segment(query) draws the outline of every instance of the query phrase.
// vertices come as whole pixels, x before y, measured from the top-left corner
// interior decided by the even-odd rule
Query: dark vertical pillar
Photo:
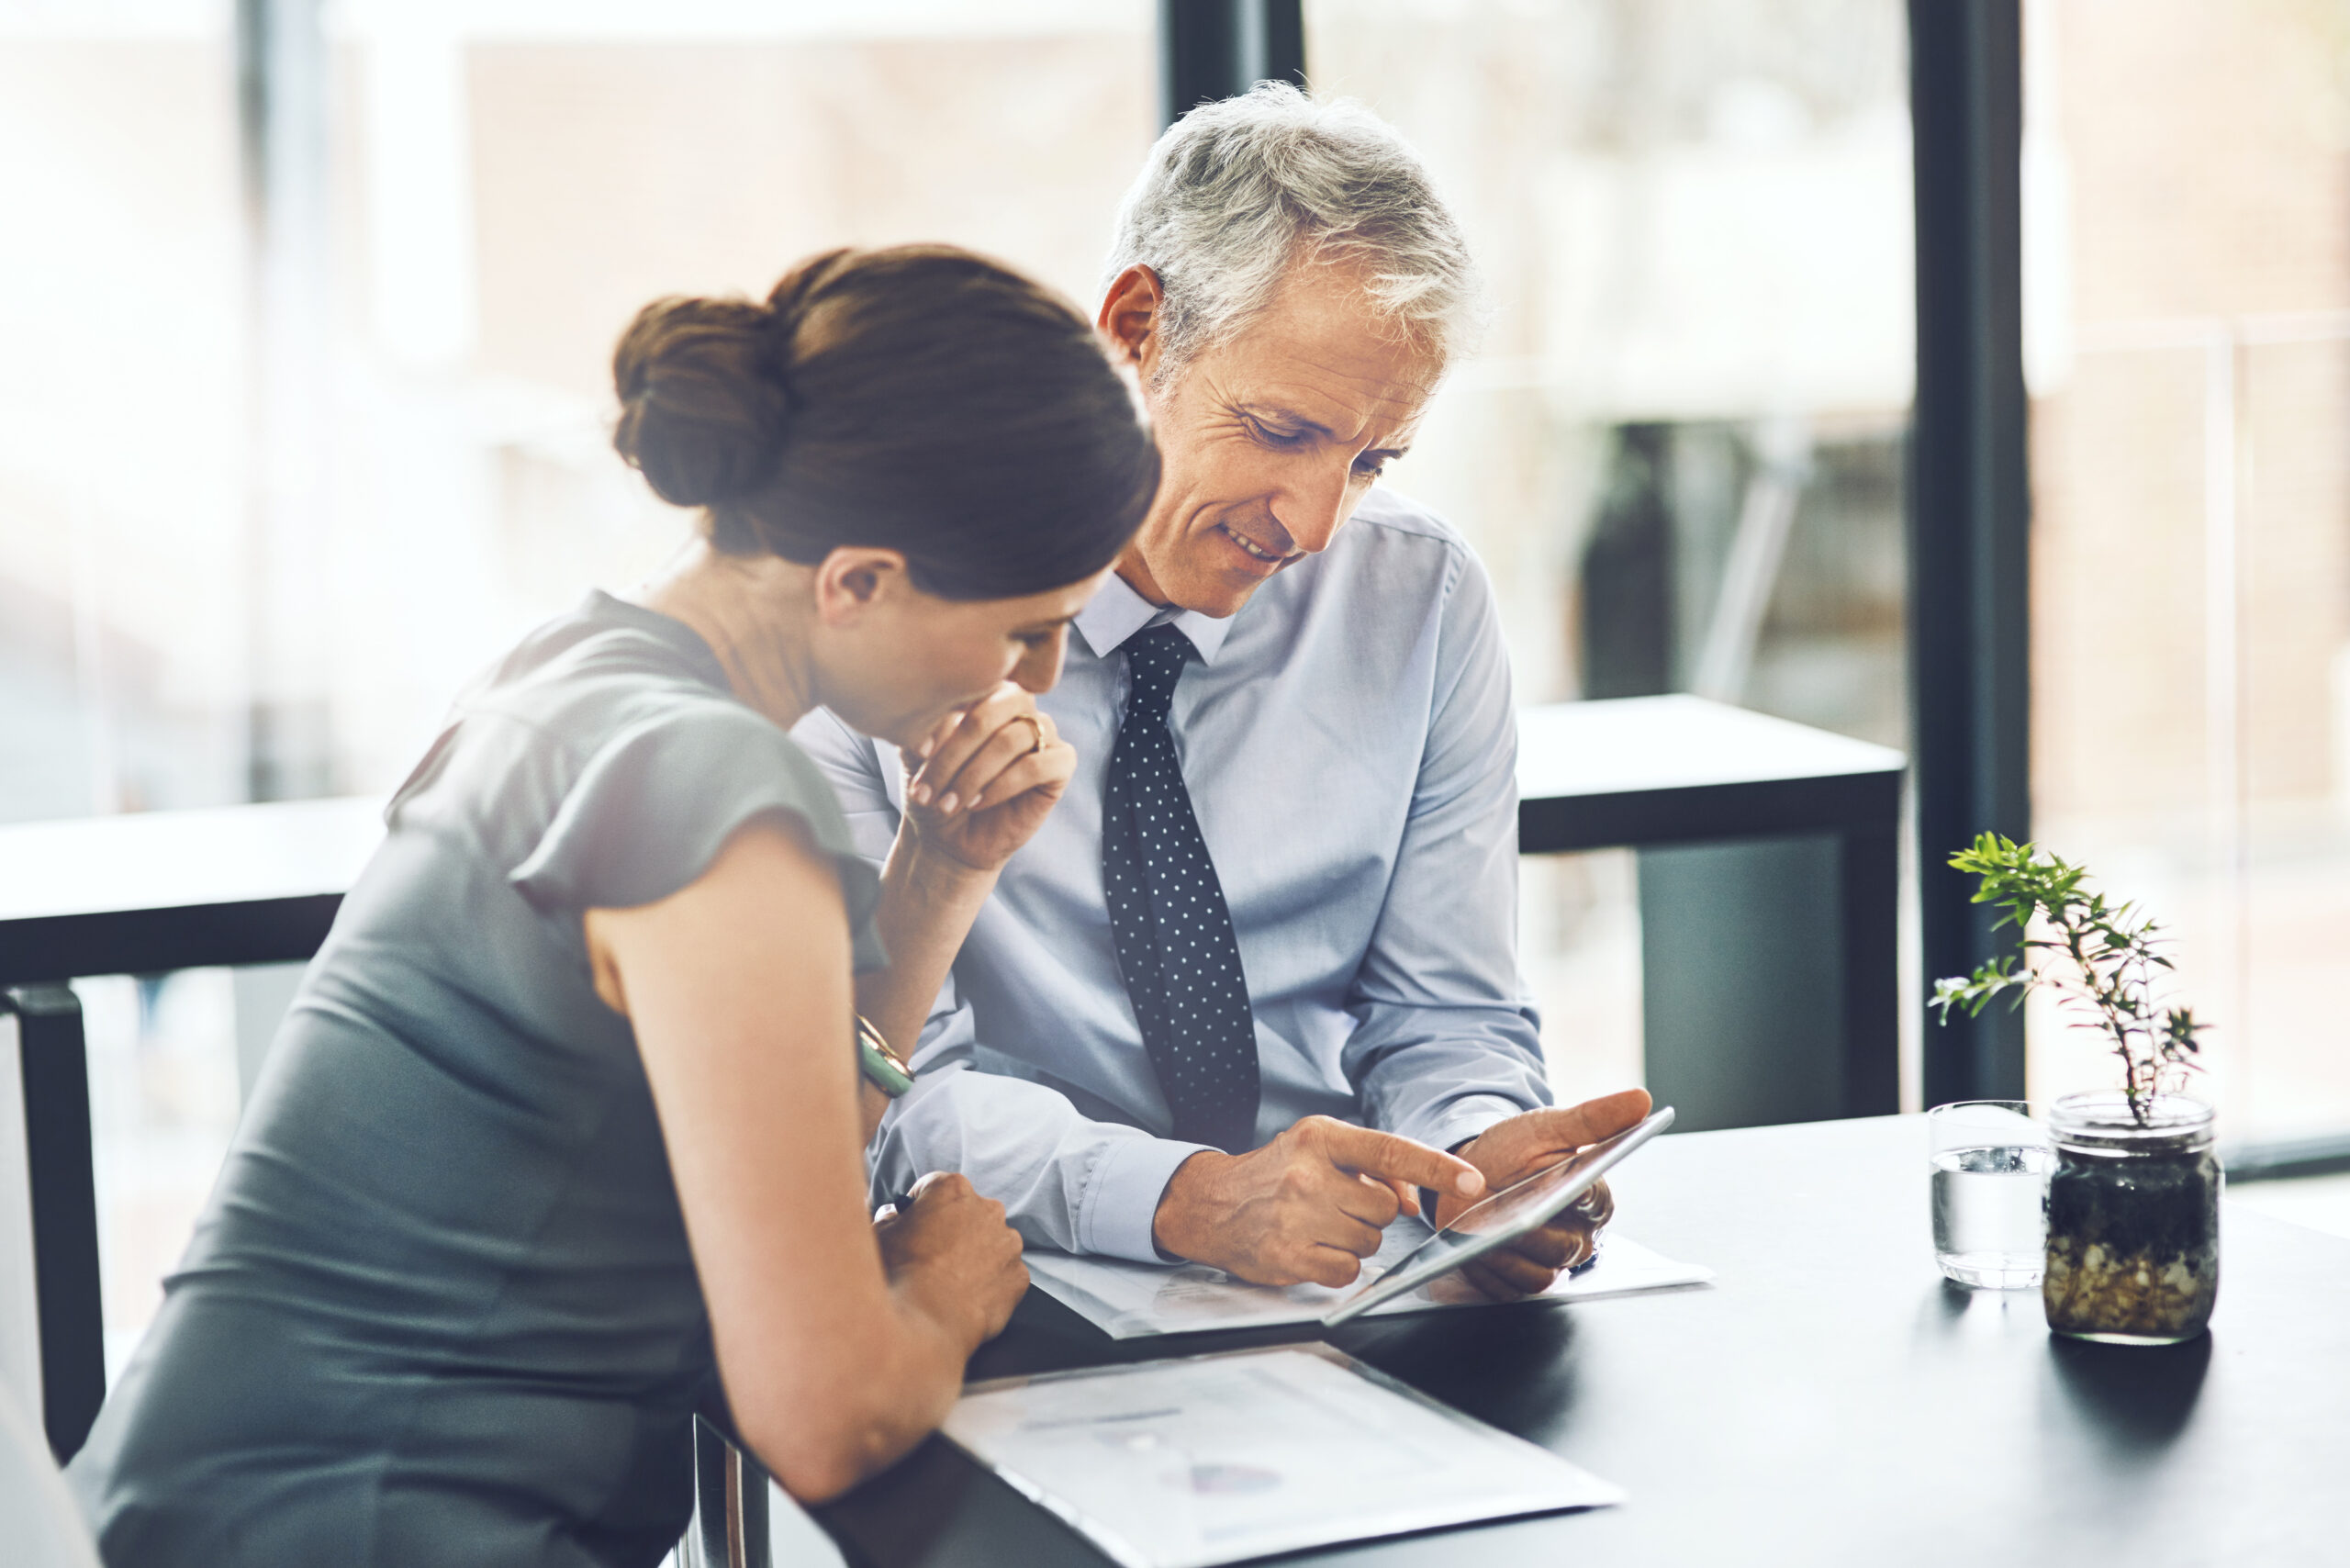
[[[1922,940],[1929,995],[1932,978],[1967,971],[2007,944],[1992,937],[1988,912],[1971,904],[1972,882],[1946,867],[1949,855],[1986,828],[2020,839],[2029,834],[2028,470],[2021,354],[2020,166],[2021,97],[2019,0],[1909,0],[1917,262],[1917,376],[1909,492],[1909,607]],[[1973,1097],[2020,1097],[2025,1081],[2021,1015],[2002,1007],[1923,1031],[1925,1103]]]
[[[1159,0],[1159,38],[1162,124],[1170,124],[1200,103],[1238,95],[1261,80],[1289,80],[1304,87],[1305,79],[1302,0]]]
[[[68,985],[50,984],[11,989],[5,993],[6,1007],[17,1014],[45,1428],[52,1450],[61,1465],[81,1449],[104,1397],[106,1372],[86,1051],[79,1000]]]

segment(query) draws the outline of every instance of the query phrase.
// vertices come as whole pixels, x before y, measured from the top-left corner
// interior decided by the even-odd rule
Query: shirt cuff
[[[1414,1129],[1404,1134],[1447,1152],[1477,1137],[1497,1124],[1526,1113],[1531,1109],[1505,1097],[1487,1094],[1464,1096],[1446,1103],[1427,1132]]]
[[[1152,1239],[1156,1209],[1176,1169],[1193,1155],[1208,1150],[1208,1146],[1149,1137],[1130,1137],[1110,1144],[1095,1170],[1078,1219],[1077,1236],[1083,1251],[1157,1265],[1166,1261]]]

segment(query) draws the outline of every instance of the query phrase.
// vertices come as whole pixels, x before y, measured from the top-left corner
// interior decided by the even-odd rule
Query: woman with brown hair
[[[1136,528],[1156,488],[1158,459],[1132,398],[1080,314],[1021,276],[961,251],[926,247],[821,255],[787,274],[766,303],[685,298],[648,306],[618,346],[619,448],[666,500],[704,509],[703,534],[668,574],[626,600],[599,594],[532,634],[472,687],[387,812],[388,834],[309,970],[165,1305],[69,1473],[110,1562],[127,1566],[652,1565],[677,1541],[689,1508],[690,1416],[717,1408],[792,1493],[829,1497],[902,1452],[943,1418],[972,1349],[1000,1328],[1026,1283],[1017,1238],[960,1177],[934,1177],[878,1226],[867,1213],[852,971],[877,1017],[933,993],[998,867],[1041,823],[1070,775],[1070,755],[1031,700],[1057,678],[1066,626]],[[879,879],[857,858],[835,801],[786,732],[816,705],[907,752],[911,812]]]

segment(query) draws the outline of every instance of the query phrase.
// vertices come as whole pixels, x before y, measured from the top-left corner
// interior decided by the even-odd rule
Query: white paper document
[[[1422,1221],[1404,1216],[1390,1226],[1381,1249],[1365,1262],[1361,1280],[1339,1290],[1308,1283],[1282,1288],[1247,1284],[1204,1265],[1158,1266],[1032,1249],[1025,1259],[1034,1283],[1115,1338],[1314,1322],[1413,1250],[1431,1233]],[[1560,1278],[1542,1299],[1583,1299],[1707,1283],[1715,1277],[1708,1268],[1676,1262],[1610,1231],[1603,1237],[1599,1260],[1586,1270]],[[1371,1310],[1370,1316],[1492,1304],[1456,1273],[1444,1276]]]
[[[1539,1448],[1431,1401],[1324,1345],[1246,1351],[971,1385],[944,1424],[946,1436],[1031,1499],[1056,1514],[1125,1568],[1201,1568],[1334,1543],[1623,1500],[1621,1490]]]

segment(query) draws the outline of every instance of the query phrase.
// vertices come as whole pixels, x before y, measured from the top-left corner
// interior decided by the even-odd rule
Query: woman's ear
[[[1096,323],[1119,361],[1147,374],[1155,353],[1155,321],[1163,301],[1163,289],[1158,275],[1150,267],[1137,263],[1124,270],[1108,287]]]
[[[819,620],[827,626],[843,627],[856,624],[884,600],[910,588],[905,556],[896,550],[865,546],[839,546],[831,551],[814,571],[814,591]]]

